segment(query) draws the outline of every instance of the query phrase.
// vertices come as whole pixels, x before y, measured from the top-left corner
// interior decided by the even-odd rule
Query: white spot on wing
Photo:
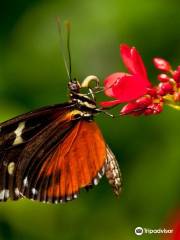
[[[15,188],[15,192],[16,196],[19,196],[20,194],[20,192],[18,188]]]
[[[9,198],[9,190],[5,190],[5,197],[6,199]]]
[[[8,171],[9,175],[12,175],[14,172],[15,167],[15,163],[14,162],[10,162],[8,165]]]
[[[0,191],[0,200],[3,200],[9,198],[9,190],[8,189],[4,189]]]
[[[26,177],[23,181],[23,183],[24,187],[28,187],[28,178]]]
[[[98,178],[101,179],[102,177],[102,176],[99,172],[98,174]]]
[[[73,195],[74,199],[77,199],[79,197],[77,196],[79,195],[75,194]]]
[[[98,179],[96,177],[93,181],[94,185],[98,185]]]
[[[66,199],[68,201],[69,201],[73,198],[71,196],[67,196]]]
[[[38,193],[38,191],[34,188],[32,188],[32,193],[33,195],[37,195]]]
[[[25,122],[20,122],[17,128],[14,132],[16,135],[16,137],[14,141],[13,145],[16,145],[22,143],[23,141],[22,137],[21,137],[23,129],[25,128]]]
[[[0,193],[0,200],[3,200],[4,198],[5,190],[1,190]]]

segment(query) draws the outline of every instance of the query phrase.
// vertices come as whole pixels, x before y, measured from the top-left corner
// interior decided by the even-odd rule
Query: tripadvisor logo
[[[169,234],[173,233],[173,229],[164,229],[166,228],[160,229],[162,228],[157,229],[153,229],[138,227],[136,227],[135,229],[135,233],[138,237],[139,236],[143,234]]]
[[[143,234],[143,228],[141,227],[136,227],[135,230],[135,234],[139,236]]]

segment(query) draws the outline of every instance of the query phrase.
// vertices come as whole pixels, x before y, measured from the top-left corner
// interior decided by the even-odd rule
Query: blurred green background
[[[148,69],[149,78],[155,83],[157,73],[152,64],[152,57],[157,56],[162,56],[171,62],[174,67],[180,63],[180,17],[179,10],[180,4],[178,0],[153,0],[149,1],[113,0],[109,1],[101,0],[58,1],[42,0],[11,0],[1,3],[0,15],[0,120],[2,121],[35,108],[54,103],[67,101],[67,77],[60,52],[59,39],[55,18],[57,15],[64,19],[70,19],[72,23],[71,43],[73,74],[80,80],[90,74],[96,75],[102,79],[112,72],[125,70],[119,56],[118,44],[124,42],[136,46],[143,58]],[[180,207],[180,197],[179,184],[180,180],[179,167],[180,150],[179,143],[180,123],[180,112],[174,110],[167,107],[160,116],[144,117],[127,117],[112,119],[103,115],[96,118],[108,143],[116,155],[120,164],[124,181],[123,192],[119,199],[115,199],[107,182],[104,178],[99,185],[88,193],[82,191],[78,200],[64,205],[46,205],[26,200],[16,202],[0,203],[0,239],[43,239],[82,240],[86,239],[101,240],[118,239],[122,240],[147,239],[159,239],[158,235],[144,235],[138,238],[134,233],[134,227],[139,226],[156,229],[165,225],[172,212]]]

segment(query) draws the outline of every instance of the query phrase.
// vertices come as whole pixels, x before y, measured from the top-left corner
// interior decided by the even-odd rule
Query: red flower
[[[131,115],[138,116],[143,114],[146,115],[152,115],[159,114],[163,109],[163,104],[160,100],[157,102],[153,102],[153,98],[149,95],[145,95],[145,96],[139,98],[135,101],[131,102],[127,104],[121,109],[120,114],[121,115]]]
[[[111,101],[103,102],[99,103],[104,107],[110,107],[120,103],[127,102],[134,100],[141,96],[142,96],[147,93],[147,88],[151,86],[147,76],[146,70],[141,57],[135,47],[130,47],[126,44],[122,44],[121,46],[120,44],[120,53],[125,66],[126,66],[129,71],[129,73],[125,73],[119,72],[112,74],[106,78],[104,82],[105,88],[105,93],[107,96],[115,98],[115,100]]]

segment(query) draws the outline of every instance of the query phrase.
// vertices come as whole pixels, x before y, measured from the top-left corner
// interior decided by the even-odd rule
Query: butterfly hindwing
[[[114,193],[117,197],[120,195],[122,186],[122,177],[118,162],[115,156],[108,145],[106,145],[107,157],[106,161],[105,174],[107,178],[109,183],[112,187],[112,189]]]

